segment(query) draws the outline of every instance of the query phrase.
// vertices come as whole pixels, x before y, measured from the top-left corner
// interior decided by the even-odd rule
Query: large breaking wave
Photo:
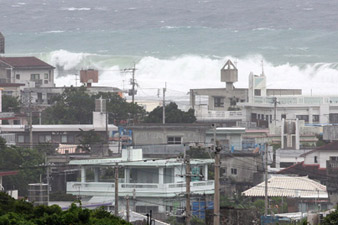
[[[59,86],[75,85],[75,78],[74,74],[78,74],[80,69],[93,68],[98,69],[100,76],[98,85],[106,85],[126,89],[130,87],[129,82],[132,74],[127,72],[123,69],[133,67],[134,63],[136,67],[136,77],[139,87],[138,96],[156,96],[158,92],[157,88],[162,88],[167,82],[168,93],[170,96],[170,90],[173,96],[186,96],[190,88],[206,88],[223,87],[226,85],[220,82],[220,70],[226,61],[229,59],[236,63],[239,73],[239,81],[234,85],[237,87],[248,87],[248,73],[262,74],[262,60],[265,75],[267,76],[267,82],[268,88],[298,88],[303,89],[303,93],[310,95],[338,95],[337,85],[338,83],[338,63],[293,64],[288,63],[277,65],[267,61],[262,55],[251,55],[241,58],[236,58],[230,55],[221,57],[215,56],[183,55],[175,57],[165,58],[158,58],[150,56],[137,57],[133,56],[122,56],[102,55],[83,53],[76,53],[63,50],[59,50],[40,56],[45,60],[57,68],[56,84]]]

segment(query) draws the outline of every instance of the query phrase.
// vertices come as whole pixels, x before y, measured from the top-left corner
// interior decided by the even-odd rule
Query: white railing
[[[143,197],[173,197],[181,194],[185,192],[186,183],[171,183],[167,184],[149,183],[119,183],[119,195],[124,196],[131,195],[131,193],[135,192],[136,196]],[[115,191],[115,184],[106,182],[67,182],[67,193],[75,195],[96,196],[111,196]],[[210,194],[214,193],[214,183],[213,179],[208,181],[199,181],[191,182],[191,191],[195,193],[206,193]]]
[[[242,111],[222,111],[208,110],[208,107],[205,105],[200,105],[195,107],[195,115],[198,121],[209,120],[223,120],[227,119],[234,120],[241,120],[245,117]]]
[[[303,104],[310,105],[333,104],[338,104],[338,96],[280,96],[276,98],[280,106],[281,105],[299,105]],[[259,104],[273,104],[273,97],[254,97],[254,102],[252,103]]]

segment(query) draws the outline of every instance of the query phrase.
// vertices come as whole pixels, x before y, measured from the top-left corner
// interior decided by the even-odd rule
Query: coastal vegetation
[[[7,193],[0,192],[0,224],[7,224],[30,225],[67,225],[71,224],[94,225],[115,225],[130,224],[120,218],[113,215],[102,208],[98,208],[93,210],[86,209],[81,207],[81,202],[78,207],[74,202],[69,209],[63,211],[60,207],[56,205],[48,206],[43,205],[34,207],[33,204],[28,202],[24,200],[16,200],[6,194]]]

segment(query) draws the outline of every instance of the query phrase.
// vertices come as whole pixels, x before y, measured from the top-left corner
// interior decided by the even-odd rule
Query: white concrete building
[[[115,185],[114,181],[101,179],[101,176],[107,168],[114,168],[116,165],[124,171],[124,177],[119,179],[118,193],[119,197],[120,207],[124,208],[124,198],[129,195],[131,203],[131,209],[144,213],[151,209],[155,213],[163,213],[175,210],[185,206],[185,196],[186,186],[185,177],[186,171],[183,159],[163,159],[159,160],[142,158],[142,149],[127,149],[122,151],[122,158],[91,159],[70,161],[69,165],[78,165],[81,171],[81,180],[76,182],[67,182],[67,193],[79,196],[83,199],[93,203],[105,203],[110,202],[114,205]],[[198,159],[190,161],[192,174],[193,174],[191,185],[191,192],[195,194],[205,194],[209,195],[214,193],[214,180],[208,180],[208,165],[215,161],[211,159]],[[87,175],[91,169],[94,174],[94,179],[89,181]]]

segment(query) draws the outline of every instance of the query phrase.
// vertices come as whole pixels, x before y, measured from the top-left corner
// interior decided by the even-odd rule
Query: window
[[[16,74],[16,79],[20,80],[18,79],[20,79],[20,74]]]
[[[298,118],[298,120],[304,120],[305,122],[309,122],[309,116],[307,115],[296,115],[296,118]]]
[[[259,89],[255,89],[254,92],[254,96],[261,96],[261,90]]]
[[[333,161],[338,161],[338,157],[332,157],[331,155],[330,160]]]
[[[61,138],[61,143],[67,143],[67,135],[62,135]]]
[[[167,137],[167,144],[182,144],[182,137]]]
[[[313,115],[312,120],[312,122],[319,122],[319,115]]]
[[[51,135],[40,135],[39,137],[39,141],[40,143],[51,142]]]
[[[25,140],[24,135],[18,135],[18,142],[20,143],[24,143],[24,138]]]
[[[314,163],[318,163],[318,161],[317,156],[314,156]]]
[[[44,77],[44,79],[48,80],[48,76],[49,77],[47,72],[46,74],[45,72]]]
[[[40,74],[31,74],[31,81],[41,80],[40,79]]]
[[[286,119],[286,114],[282,114],[281,117],[281,119]]]
[[[214,107],[224,107],[224,97],[214,97]]]
[[[44,84],[48,84],[48,80],[44,80]]]
[[[235,168],[231,168],[231,174],[233,175],[237,175],[237,169]]]

